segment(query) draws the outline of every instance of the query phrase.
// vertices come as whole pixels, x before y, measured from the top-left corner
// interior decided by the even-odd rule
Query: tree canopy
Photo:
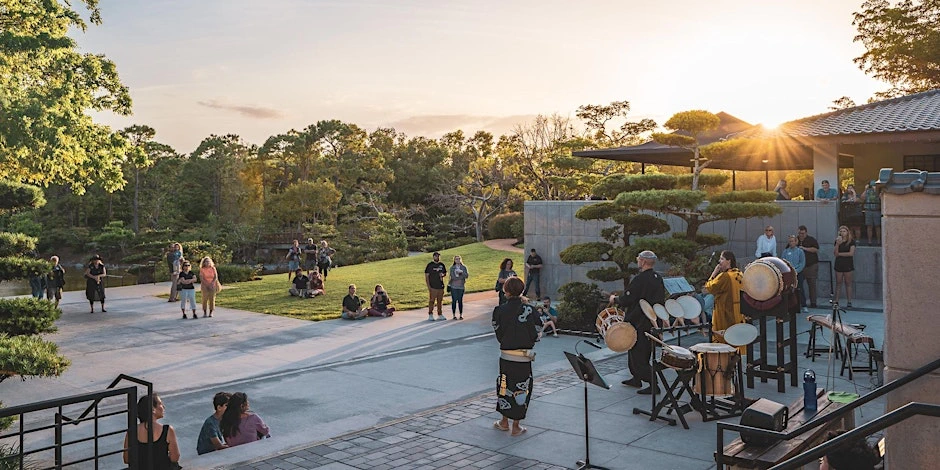
[[[940,0],[904,0],[895,4],[886,0],[868,0],[861,5],[861,11],[854,13],[853,24],[859,32],[853,40],[865,46],[865,52],[853,60],[861,70],[891,85],[891,89],[877,94],[881,99],[940,88]]]
[[[128,89],[121,83],[114,63],[99,54],[79,52],[75,41],[67,35],[71,27],[85,31],[87,24],[68,1],[5,0],[0,7],[0,179],[47,185],[53,183],[69,184],[74,192],[82,193],[90,183],[100,182],[109,190],[120,188],[124,183],[121,165],[127,149],[126,139],[108,127],[95,123],[89,113],[107,111],[125,115],[130,113],[131,101]],[[102,22],[96,0],[83,0],[89,11],[89,21],[94,24]]]

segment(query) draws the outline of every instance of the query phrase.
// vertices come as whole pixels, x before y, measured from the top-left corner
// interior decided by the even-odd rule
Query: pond
[[[116,287],[130,285],[134,285],[138,283],[138,276],[127,272],[132,266],[107,266],[108,276],[105,281],[105,287]],[[83,276],[84,270],[84,266],[70,265],[72,266],[65,266],[66,271],[64,291],[84,291],[86,284]],[[32,293],[27,280],[0,281],[0,297],[20,295],[27,295]],[[146,281],[152,279],[149,272],[141,280]]]

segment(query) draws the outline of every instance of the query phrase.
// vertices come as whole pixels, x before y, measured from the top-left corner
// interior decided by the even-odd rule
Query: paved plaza
[[[166,421],[178,430],[184,468],[282,469],[571,468],[584,456],[583,388],[561,352],[579,350],[595,360],[612,389],[589,386],[591,462],[613,468],[714,469],[716,422],[703,423],[698,414],[687,414],[690,430],[633,414],[633,408],[650,409],[651,399],[619,384],[627,376],[625,355],[578,345],[578,337],[544,338],[537,346],[536,381],[525,434],[516,438],[491,426],[499,416],[495,410],[496,344],[488,322],[495,300],[491,293],[478,294],[468,302],[464,321],[427,322],[425,311],[398,312],[394,317],[353,322],[339,320],[314,323],[281,317],[219,308],[214,319],[179,320],[177,306],[154,296],[165,292],[164,284],[109,289],[108,313],[89,315],[81,292],[66,293],[58,333],[51,336],[74,364],[61,378],[0,383],[0,397],[7,406],[102,389],[120,372],[152,381],[168,407]],[[273,438],[215,453],[195,456],[195,439],[203,419],[211,413],[211,395],[220,390],[247,392],[254,408],[271,427]],[[879,347],[883,340],[883,317],[877,304],[865,305],[844,315],[847,323],[864,323]],[[779,394],[773,382],[745,390],[748,398],[766,397],[785,404],[801,395],[800,386]],[[854,384],[836,374],[832,389],[864,393],[872,387],[868,374],[858,374]],[[863,406],[855,421],[860,424],[882,414],[883,401]],[[800,368],[814,368],[823,387],[826,381],[825,355],[814,363],[800,356]],[[802,318],[799,324],[801,352],[807,343],[809,326]],[[683,346],[703,340],[696,334],[682,339]],[[120,468],[120,461],[109,461],[102,468]]]

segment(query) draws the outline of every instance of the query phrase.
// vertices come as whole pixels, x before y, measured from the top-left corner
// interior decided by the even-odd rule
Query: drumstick
[[[646,331],[645,335],[671,352],[675,352],[675,350],[669,345],[665,343],[658,338],[654,336],[647,332]]]

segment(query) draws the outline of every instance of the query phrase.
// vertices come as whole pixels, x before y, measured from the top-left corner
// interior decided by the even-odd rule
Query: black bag
[[[446,287],[446,291],[447,293],[451,293],[451,286],[449,285],[447,286]]]

